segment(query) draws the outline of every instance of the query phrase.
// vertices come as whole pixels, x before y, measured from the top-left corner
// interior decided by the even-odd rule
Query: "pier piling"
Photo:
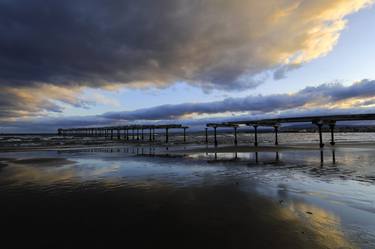
[[[205,141],[207,145],[208,143],[208,128],[205,128]]]
[[[238,143],[237,138],[237,128],[235,125],[234,130],[234,144],[236,147]]]
[[[322,135],[322,129],[323,123],[320,121],[315,124],[318,126],[319,138],[319,144],[320,148],[323,148],[324,146]]]
[[[254,126],[254,146],[258,146],[258,125],[254,125],[253,128]]]
[[[331,136],[331,141],[330,143],[333,147],[335,144],[334,134],[335,122],[331,122],[329,125]]]
[[[214,127],[214,144],[216,148],[218,146],[217,137],[217,127]]]
[[[187,127],[183,127],[183,138],[184,144],[186,141],[186,131]]]
[[[274,126],[275,140],[275,145],[276,145],[280,144],[278,142],[278,128],[280,128],[276,125]]]

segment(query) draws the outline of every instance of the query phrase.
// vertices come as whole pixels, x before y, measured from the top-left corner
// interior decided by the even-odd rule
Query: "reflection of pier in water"
[[[184,157],[187,155],[183,154],[175,154],[168,151],[168,147],[142,146],[143,147],[133,146],[129,146],[125,147],[111,147],[105,148],[101,147],[80,149],[65,150],[61,150],[57,151],[59,155],[60,154],[71,154],[72,152],[77,153],[111,153],[122,154],[126,156],[131,156],[160,157],[169,157],[173,158],[180,157]]]
[[[283,155],[291,152],[281,152],[277,151],[273,152],[255,152],[233,152],[229,153],[219,152],[204,152],[204,158],[210,163],[224,163],[222,162],[234,163],[236,162],[267,165],[285,165],[289,162],[294,160],[283,160]],[[129,156],[161,157],[166,157],[177,158],[186,157],[188,153],[175,153],[172,151],[168,151],[169,147],[142,146],[142,147],[133,146],[128,147],[88,148],[84,149],[66,150],[61,150],[57,152],[60,154],[69,154],[73,152],[77,153],[117,153]],[[336,153],[335,149],[322,150],[324,149],[316,151],[316,158],[319,158],[318,162],[320,162],[320,167],[323,167],[327,162],[334,165],[337,163],[336,158]],[[329,156],[330,160],[326,160]]]

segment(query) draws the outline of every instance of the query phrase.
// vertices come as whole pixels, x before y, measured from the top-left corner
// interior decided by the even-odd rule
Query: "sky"
[[[269,0],[265,1],[249,0],[159,0],[122,0],[70,0],[55,2],[40,0],[0,0],[0,132],[53,132],[58,128],[143,123],[180,123],[199,126],[211,121],[272,117],[354,113],[374,113],[375,103],[375,45],[375,12],[373,0]]]

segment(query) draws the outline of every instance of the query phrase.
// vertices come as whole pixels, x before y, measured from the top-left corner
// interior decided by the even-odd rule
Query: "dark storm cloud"
[[[251,87],[259,83],[248,78],[254,75],[281,65],[284,71],[329,52],[343,27],[341,20],[344,16],[370,4],[372,0],[341,1],[334,3],[324,0],[315,3],[301,2],[297,0],[271,0],[264,3],[256,0],[154,0],[71,0],[57,1],[35,0],[0,0],[0,81],[2,85],[29,85],[35,82],[65,85],[77,85],[100,86],[117,83],[148,83],[156,85],[165,85],[177,80],[183,80],[209,87],[232,89],[243,87]],[[327,21],[332,21],[329,27],[323,26]],[[307,31],[318,29],[314,34]],[[284,74],[279,71],[276,78]],[[321,13],[332,13],[326,16]]]
[[[371,4],[373,0],[330,1],[270,0],[266,1],[250,0],[91,0],[66,0],[60,1],[38,0],[0,0],[0,91],[8,93],[1,97],[8,98],[0,105],[0,119],[29,116],[39,116],[44,113],[61,111],[61,105],[55,100],[75,106],[80,103],[79,91],[84,87],[109,87],[120,86],[143,87],[150,86],[162,87],[177,81],[183,81],[200,86],[205,89],[214,89],[235,90],[253,88],[262,82],[259,78],[266,72],[276,69],[275,79],[284,77],[286,72],[318,57],[327,54],[336,43],[340,33],[345,26],[344,21],[345,16]],[[59,92],[71,90],[71,97],[66,94],[61,98]]]
[[[213,5],[213,1],[162,0],[158,1],[132,0],[121,1],[113,0],[104,1],[96,0],[74,0],[54,1],[36,0],[22,1],[18,0],[8,1],[0,0],[0,76],[1,84],[14,85],[28,85],[34,82],[66,85],[79,85],[100,86],[111,83],[149,82],[156,84],[165,84],[177,79],[199,81],[226,87],[222,84],[234,83],[240,75],[249,69],[247,64],[241,65],[245,58],[242,54],[232,52],[233,46],[242,44],[244,36],[240,33],[230,39],[226,33],[230,31],[222,26],[222,21],[215,21],[217,13],[224,20],[239,9],[219,0],[211,13],[206,7]],[[226,51],[219,51],[225,48],[225,41],[228,47]],[[243,19],[233,19],[234,24]],[[224,62],[224,57],[229,62]]]
[[[170,119],[182,118],[184,115],[195,114],[213,114],[231,112],[266,113],[298,108],[305,108],[309,105],[312,106],[337,105],[341,103],[345,103],[349,101],[349,105],[355,105],[351,102],[356,100],[361,102],[354,104],[358,106],[365,106],[370,104],[368,98],[375,98],[375,81],[364,80],[360,82],[349,86],[345,86],[341,84],[325,84],[315,87],[308,87],[292,94],[281,94],[248,96],[243,98],[228,98],[221,101],[202,103],[187,103],[175,105],[165,105],[159,106],[127,112],[104,113],[102,116],[109,119],[122,120],[147,120]]]

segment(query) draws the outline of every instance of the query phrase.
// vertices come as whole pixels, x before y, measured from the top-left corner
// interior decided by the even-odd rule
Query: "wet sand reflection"
[[[348,167],[367,157],[367,151],[360,151],[350,155],[343,150],[318,150],[295,153],[289,152],[205,153],[191,155],[177,154],[156,148],[146,147],[100,148],[86,150],[62,151],[50,155],[50,159],[29,156],[24,158],[0,158],[3,167],[0,173],[0,197],[3,204],[0,208],[0,213],[5,225],[10,227],[9,232],[22,226],[20,234],[39,246],[45,246],[55,241],[61,241],[61,233],[68,239],[60,245],[62,249],[74,245],[107,247],[118,242],[134,244],[138,247],[189,248],[193,247],[222,248],[355,248],[343,232],[342,216],[318,202],[311,201],[311,196],[328,193],[314,192],[327,185],[314,186],[314,177],[329,177],[339,175],[356,176],[354,171],[371,175],[373,169],[354,168],[349,172]],[[269,191],[267,187],[283,181],[279,176],[285,173],[289,182],[283,185],[277,185],[277,193],[275,198],[263,193]],[[289,178],[290,169],[293,175],[300,172],[307,173],[310,178],[297,179]],[[32,228],[40,226],[47,239],[38,237]],[[364,200],[373,192],[369,187],[365,193]],[[370,222],[374,214],[368,213],[364,215]],[[70,224],[79,224],[75,228]],[[346,204],[335,200],[340,205]],[[55,243],[53,248],[60,248]],[[298,199],[294,193],[299,193]],[[368,206],[360,207],[365,210]]]
[[[90,161],[94,165],[79,166],[79,162],[55,167],[39,167],[36,159],[31,163],[10,165],[5,169],[6,180],[0,178],[0,193],[3,203],[0,208],[2,223],[7,229],[3,238],[15,248],[25,246],[36,246],[41,248],[51,246],[55,248],[101,246],[106,247],[120,244],[142,248],[250,248],[355,248],[346,239],[340,228],[340,221],[337,217],[321,208],[298,201],[289,200],[282,203],[261,196],[254,190],[258,187],[255,181],[246,183],[248,187],[243,189],[244,179],[230,174],[222,175],[222,167],[212,169],[189,167],[185,165],[169,167],[170,159],[164,159],[164,166],[156,167],[168,167],[159,176],[150,168],[140,169],[146,162],[151,165],[150,161],[139,161],[125,160],[120,163],[111,163],[104,161]],[[7,241],[11,234],[22,236],[24,240]],[[179,180],[180,176],[184,178],[183,185]]]

